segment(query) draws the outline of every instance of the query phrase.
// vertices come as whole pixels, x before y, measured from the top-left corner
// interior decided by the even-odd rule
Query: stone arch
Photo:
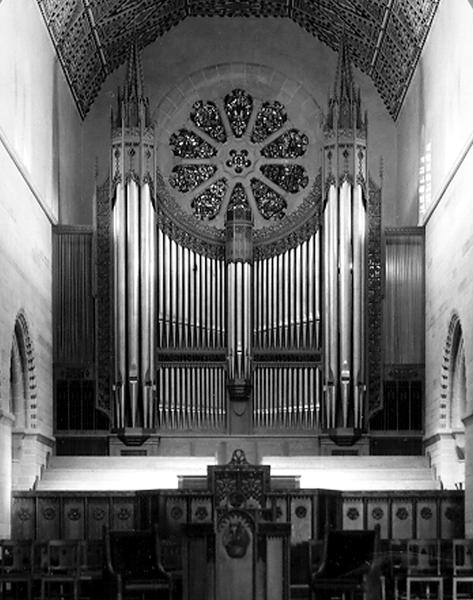
[[[463,331],[460,319],[457,313],[454,313],[450,319],[444,351],[442,365],[442,374],[441,411],[440,416],[442,425],[455,431],[461,431],[464,429],[462,419],[468,415],[469,410],[467,404],[466,381],[466,364]]]
[[[30,425],[30,407],[31,403],[35,403],[36,395],[36,382],[34,352],[33,346],[26,317],[22,310],[20,311],[15,320],[12,343],[10,361],[10,411],[15,415],[15,421],[14,425],[15,429],[27,429]]]

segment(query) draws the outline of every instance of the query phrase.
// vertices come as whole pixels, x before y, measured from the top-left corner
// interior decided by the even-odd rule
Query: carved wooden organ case
[[[306,432],[342,428],[363,429],[380,402],[380,191],[369,179],[367,171],[367,125],[346,53],[341,49],[334,90],[322,128],[322,144],[295,126],[283,103],[273,98],[260,99],[244,88],[231,88],[222,96],[196,100],[183,123],[165,139],[156,140],[143,90],[138,53],[132,52],[126,85],[119,97],[117,113],[112,116],[112,155],[110,180],[97,193],[98,321],[98,404],[110,413],[115,428],[245,434],[281,431]],[[318,143],[315,156],[322,156],[321,165],[309,162],[307,149]],[[157,159],[157,144],[169,157],[164,168]]]

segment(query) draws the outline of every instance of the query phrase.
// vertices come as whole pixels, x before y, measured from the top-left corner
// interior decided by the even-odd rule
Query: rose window
[[[243,187],[254,209],[266,220],[283,218],[295,197],[308,186],[309,178],[303,160],[308,144],[308,136],[290,125],[285,107],[278,101],[256,102],[249,93],[241,89],[235,89],[224,97],[222,103],[198,100],[192,107],[188,123],[170,136],[169,142],[173,156],[173,165],[169,179],[170,184],[179,194],[181,202],[189,204],[195,217],[201,220],[212,220],[225,209],[235,187]]]

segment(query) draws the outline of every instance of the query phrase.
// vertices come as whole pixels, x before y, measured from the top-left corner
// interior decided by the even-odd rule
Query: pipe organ
[[[323,341],[325,426],[330,430],[338,427],[359,429],[363,425],[366,384],[366,326],[365,322],[366,306],[366,184],[367,178],[366,155],[366,122],[361,115],[360,98],[355,91],[350,66],[343,47],[340,56],[334,95],[330,100],[328,116],[325,125],[325,135],[323,173],[325,185],[323,204],[323,299],[324,311]]]
[[[321,334],[320,277],[320,232],[316,232],[310,238],[294,248],[284,251],[277,255],[254,261],[255,280],[253,301],[254,318],[253,343],[256,348],[268,350],[273,348],[308,349],[319,347]]]
[[[227,307],[227,344],[228,378],[230,394],[231,398],[241,396],[245,399],[249,391],[252,368],[252,307],[253,285],[253,217],[246,193],[242,185],[237,183],[233,189],[226,215],[226,253],[225,257],[227,276],[226,293]]]
[[[290,162],[302,158],[310,138],[293,128],[281,133],[287,118],[280,102],[265,103],[253,118],[253,98],[243,90],[232,90],[223,104],[228,122],[221,119],[217,102],[195,102],[189,124],[169,138],[177,162],[168,180],[189,206],[185,218],[174,227],[163,224],[162,215],[172,224],[180,211],[170,210],[161,193],[162,178],[155,165],[155,142],[139,75],[140,69],[136,52],[131,57],[127,87],[119,99],[120,112],[112,121],[112,197],[114,340],[114,428],[140,428],[171,432],[261,433],[288,430],[305,432],[365,427],[367,342],[367,120],[362,118],[359,92],[355,91],[350,65],[342,46],[335,85],[323,129],[322,170],[313,186],[313,198],[300,223],[288,222],[285,240],[280,233],[275,246],[259,241],[257,228],[270,219],[283,223],[289,202],[276,189],[297,193],[309,182],[304,165]],[[206,237],[202,245],[191,224],[193,219],[218,221],[220,237]],[[272,178],[272,187],[254,176]],[[217,240],[211,252],[207,246],[209,238]]]
[[[157,276],[157,313],[158,347],[163,350],[176,349],[184,350],[193,349],[207,349],[224,351],[226,343],[226,327],[225,302],[221,300],[225,290],[226,275],[223,260],[203,255],[176,242],[160,229],[158,229]]]
[[[138,56],[134,48],[130,59],[127,82],[123,95],[119,94],[117,115],[112,115],[112,194],[113,278],[114,320],[114,372],[113,381],[114,403],[113,417],[115,428],[122,429],[127,427],[151,429],[155,426],[155,387],[156,373],[155,358],[156,344],[155,323],[156,301],[156,234],[153,180],[155,170],[154,149],[154,127],[150,124],[147,99],[143,97]]]

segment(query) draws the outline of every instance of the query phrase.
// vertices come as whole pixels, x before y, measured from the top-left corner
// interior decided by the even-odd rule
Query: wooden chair
[[[143,599],[150,594],[157,600],[162,598],[168,600],[173,599],[173,579],[161,564],[161,556],[159,536],[155,527],[152,531],[111,531],[105,528],[104,535],[105,559],[104,586],[106,596],[111,600],[122,600],[128,597],[139,597]]]
[[[34,562],[35,568],[33,577],[40,581],[40,600],[50,600],[54,598],[79,600],[80,586],[79,572],[80,554],[80,546],[78,540],[51,540],[47,542],[35,542],[34,547]]]
[[[391,597],[397,600],[406,596],[406,583],[408,562],[407,551],[408,539],[394,539],[389,541],[389,573],[388,578],[389,582],[388,587],[392,589],[393,593]]]
[[[441,545],[439,540],[409,540],[407,546],[406,600],[421,600],[425,599],[432,600],[443,600],[444,596],[444,580],[441,570]]]
[[[452,541],[453,568],[452,585],[452,600],[473,600],[473,539],[456,539]]]
[[[16,600],[31,600],[33,579],[32,572],[32,542],[29,540],[0,540],[0,598],[3,600],[6,598],[13,598]]]
[[[103,571],[105,563],[104,545],[102,539],[97,540],[85,540],[80,542],[80,551],[79,578],[81,590],[81,597],[94,598],[103,597],[102,582]]]
[[[353,600],[360,597],[364,599],[381,598],[381,574],[378,559],[379,527],[374,530],[348,531],[338,530],[328,530],[325,537],[322,563],[319,568],[312,576],[311,584],[312,596],[315,600],[324,599],[328,600],[334,596],[347,600]]]

